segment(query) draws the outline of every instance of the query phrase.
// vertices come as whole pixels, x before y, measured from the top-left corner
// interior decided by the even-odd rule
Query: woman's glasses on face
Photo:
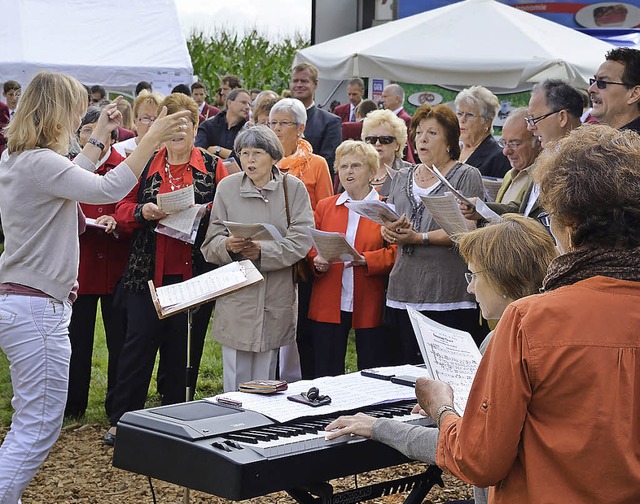
[[[378,142],[382,145],[388,145],[394,142],[395,141],[395,137],[391,136],[368,136],[364,139],[366,143],[374,145]]]
[[[464,273],[466,282],[470,285],[475,279],[478,274],[484,272],[482,271],[478,271],[476,272],[466,272],[465,275]]]

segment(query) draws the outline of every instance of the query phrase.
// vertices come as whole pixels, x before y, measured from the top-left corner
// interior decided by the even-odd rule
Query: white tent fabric
[[[410,83],[464,86],[473,84],[512,89],[527,83],[538,82],[547,78],[561,78],[579,87],[588,88],[588,80],[604,60],[606,51],[614,47],[607,43],[542,18],[492,0],[467,0],[345,36],[297,51],[295,62],[308,62],[318,67],[320,76],[327,79],[342,80],[358,76],[383,78]]]
[[[10,79],[18,81],[25,87],[35,73],[44,70],[69,74],[88,85],[100,84],[111,90],[130,89],[143,80],[152,82],[154,89],[166,94],[178,83],[191,84],[193,70],[185,40],[182,34],[174,0],[111,0],[107,1],[85,0],[8,0],[1,2],[3,26],[0,32],[0,83]]]

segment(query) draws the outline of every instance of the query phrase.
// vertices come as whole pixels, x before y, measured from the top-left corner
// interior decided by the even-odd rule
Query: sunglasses
[[[628,87],[629,87],[626,83],[620,82],[615,82],[607,81],[600,79],[590,78],[589,80],[590,86],[594,84],[595,83],[598,89],[606,89],[607,85],[622,85]]]
[[[372,145],[377,143],[378,142],[382,145],[388,145],[392,143],[396,140],[395,137],[391,136],[368,136],[364,138],[365,142]]]

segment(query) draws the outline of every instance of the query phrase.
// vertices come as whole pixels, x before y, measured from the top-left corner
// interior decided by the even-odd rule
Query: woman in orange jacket
[[[338,375],[343,374],[348,335],[351,328],[355,329],[359,369],[389,365],[389,336],[382,319],[386,281],[395,261],[397,247],[384,241],[380,232],[380,225],[357,214],[344,205],[348,200],[379,200],[379,195],[370,185],[378,166],[379,156],[374,147],[359,141],[347,140],[336,149],[336,170],[345,193],[320,200],[315,211],[316,228],[323,231],[343,233],[350,244],[363,256],[365,260],[349,262],[328,262],[313,249],[310,253],[316,277],[313,287],[309,312],[312,328],[316,376]]]

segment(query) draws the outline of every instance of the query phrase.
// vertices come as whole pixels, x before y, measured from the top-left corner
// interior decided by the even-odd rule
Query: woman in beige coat
[[[222,344],[224,391],[236,391],[240,383],[254,379],[274,379],[279,347],[295,342],[297,310],[297,290],[293,279],[292,266],[306,255],[312,245],[306,230],[314,221],[308,194],[303,183],[297,178],[283,175],[274,165],[283,157],[282,147],[275,134],[265,126],[256,126],[240,132],[235,141],[234,148],[239,154],[244,171],[227,177],[219,184],[213,205],[209,228],[201,249],[206,260],[220,265],[243,259],[251,259],[265,278],[264,282],[251,286],[219,299],[216,304],[212,330],[213,338]],[[268,223],[276,227],[285,239],[281,242],[269,241],[256,241],[231,236],[222,221],[246,223]],[[285,182],[290,220],[288,226],[285,206]]]

